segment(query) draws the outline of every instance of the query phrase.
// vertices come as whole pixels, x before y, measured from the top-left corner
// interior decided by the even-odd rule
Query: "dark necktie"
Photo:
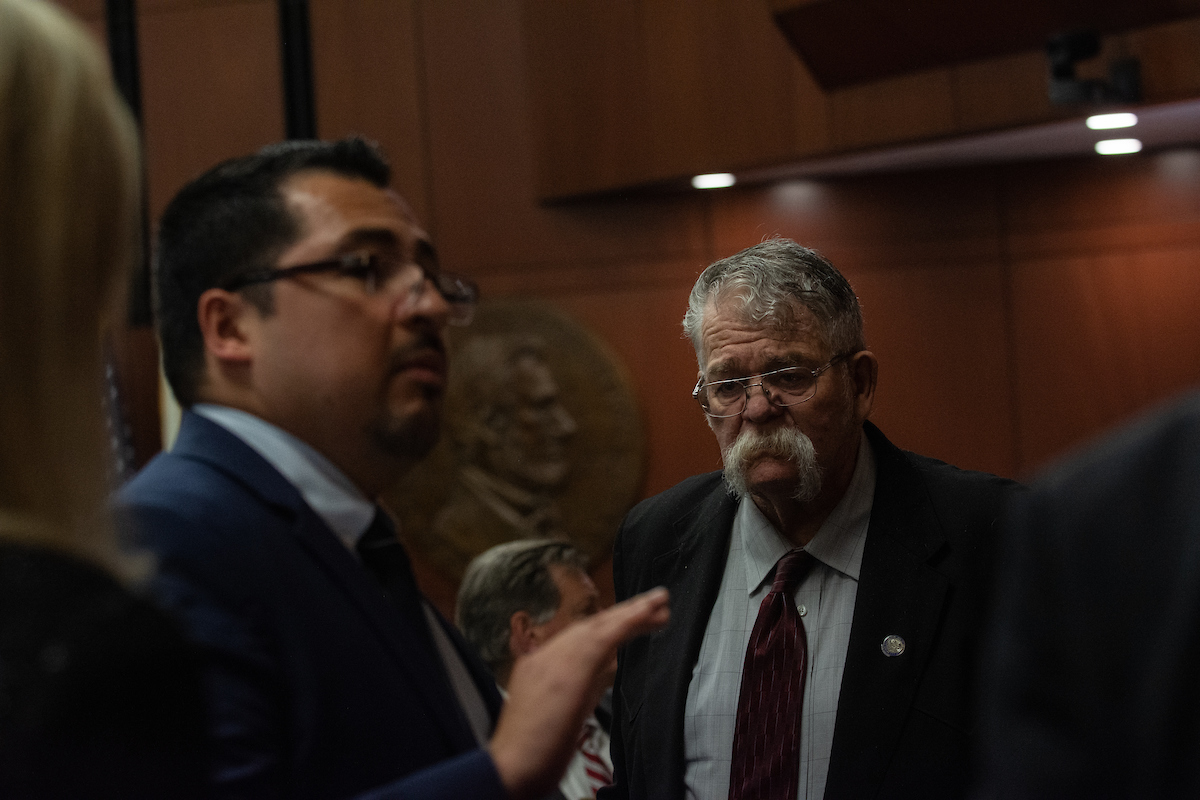
[[[356,549],[363,563],[378,581],[387,596],[396,604],[405,620],[430,648],[429,653],[434,654],[432,638],[426,620],[421,598],[407,553],[397,538],[392,522],[381,508],[376,507],[375,518],[356,544]]]
[[[802,549],[786,553],[777,564],[771,589],[762,601],[747,649],[734,733],[729,800],[795,800],[799,775],[799,746],[801,715],[807,665],[807,633],[791,596],[812,559]]]

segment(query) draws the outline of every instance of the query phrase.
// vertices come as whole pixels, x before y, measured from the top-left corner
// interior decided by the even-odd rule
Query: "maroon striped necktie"
[[[800,724],[807,665],[806,633],[792,595],[811,559],[804,550],[796,549],[785,554],[776,565],[772,587],[762,602],[747,647],[733,741],[729,800],[795,800],[798,785]]]

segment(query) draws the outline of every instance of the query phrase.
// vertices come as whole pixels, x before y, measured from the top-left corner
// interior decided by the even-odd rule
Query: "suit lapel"
[[[224,428],[197,414],[185,412],[172,455],[201,460],[233,478],[268,505],[278,509],[292,518],[291,539],[309,555],[333,586],[364,616],[429,709],[431,718],[437,720],[452,747],[460,753],[478,745],[465,723],[437,655],[412,643],[425,641],[426,637],[411,629],[363,566],[306,503],[297,489],[251,447]]]
[[[682,798],[684,759],[683,724],[687,692],[709,617],[721,584],[736,505],[721,482],[704,501],[674,523],[675,538],[679,546],[655,558],[652,567],[655,583],[667,586],[671,593],[672,624],[649,637],[646,660],[647,676],[642,685],[656,687],[644,699],[639,714],[644,715],[643,730],[656,736],[642,736],[645,747],[663,750],[660,758],[648,758],[648,763],[665,763],[673,766],[663,774],[648,777],[651,782],[649,796],[657,798]],[[676,720],[675,725],[663,725],[665,720]]]
[[[901,735],[933,643],[950,581],[927,563],[944,542],[944,534],[920,478],[901,453],[868,423],[867,432],[877,460],[877,481],[841,689],[825,797],[873,797],[880,791],[885,771]],[[883,652],[884,639],[893,635],[904,639],[903,653],[890,657]]]

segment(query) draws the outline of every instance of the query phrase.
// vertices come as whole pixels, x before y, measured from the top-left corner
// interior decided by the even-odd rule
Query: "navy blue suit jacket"
[[[157,596],[180,620],[204,653],[217,758],[215,777],[218,796],[232,798],[338,798],[368,795],[373,798],[504,798],[504,793],[490,756],[475,743],[438,659],[387,598],[365,568],[303,500],[298,490],[251,448],[223,428],[195,414],[185,413],[174,451],[158,456],[118,494],[118,504],[158,560]],[[463,654],[495,720],[501,703],[492,677],[451,628],[445,625]]]
[[[876,459],[877,479],[840,695],[825,797],[858,800],[871,798],[951,798],[963,796],[967,790],[973,703],[971,687],[993,531],[1005,502],[1019,485],[991,475],[966,471],[895,448],[870,422],[864,426]],[[614,581],[618,600],[662,584],[671,590],[672,617],[667,629],[631,641],[622,651],[615,685],[612,751],[616,784],[600,794],[609,800],[682,800],[684,796],[684,709],[692,672],[723,576],[737,503],[727,492],[720,472],[694,477],[632,509],[622,526],[614,551]],[[884,638],[897,633],[907,642],[902,656],[889,658],[880,650]]]

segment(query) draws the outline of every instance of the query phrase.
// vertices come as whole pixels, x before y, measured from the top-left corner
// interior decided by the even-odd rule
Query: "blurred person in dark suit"
[[[35,0],[0,0],[0,796],[7,798],[185,798],[201,796],[205,764],[204,714],[197,661],[169,619],[124,587],[145,576],[150,562],[123,549],[104,503],[107,491],[101,328],[118,321],[128,267],[135,253],[140,209],[136,128],[111,82],[105,61],[88,34],[59,9]]]
[[[983,652],[980,798],[1176,798],[1200,796],[1200,538],[1200,395],[1192,395],[1109,435],[1047,471],[1015,505],[1000,543],[995,610]]]

